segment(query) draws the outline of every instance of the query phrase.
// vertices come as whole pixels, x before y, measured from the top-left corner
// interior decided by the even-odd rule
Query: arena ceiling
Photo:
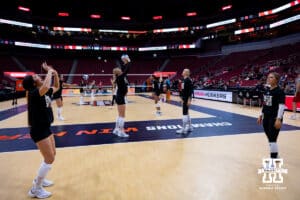
[[[121,0],[52,0],[48,1],[40,0],[8,0],[3,2],[0,8],[0,13],[2,17],[30,18],[30,19],[38,21],[45,21],[50,23],[54,23],[63,21],[67,22],[76,20],[80,21],[88,21],[94,23],[112,23],[110,22],[121,23],[136,24],[148,26],[154,23],[166,24],[179,21],[192,22],[190,21],[199,22],[205,20],[213,20],[218,17],[237,16],[247,14],[255,14],[260,11],[271,9],[283,5],[291,0],[204,0]],[[18,10],[18,6],[22,6],[30,8],[30,12],[26,12]],[[69,13],[69,17],[59,17],[58,12],[65,12]],[[101,19],[91,19],[90,14],[97,14],[101,16]],[[228,10],[222,11],[222,6],[232,5],[232,8]],[[197,16],[189,17],[185,16],[189,12],[196,12]],[[128,16],[132,19],[128,21],[120,20],[121,16]],[[162,16],[162,20],[153,20],[153,16]]]

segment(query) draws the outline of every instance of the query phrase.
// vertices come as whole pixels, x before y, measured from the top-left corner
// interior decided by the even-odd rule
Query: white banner
[[[142,47],[138,48],[138,51],[148,51],[163,50],[167,50],[167,46],[157,46],[153,47]]]
[[[172,95],[177,96],[181,95],[180,94],[180,93],[176,91],[172,91]]]
[[[231,102],[233,101],[232,94],[232,92],[216,91],[199,90],[194,90],[194,94],[195,98],[207,99],[220,101]]]

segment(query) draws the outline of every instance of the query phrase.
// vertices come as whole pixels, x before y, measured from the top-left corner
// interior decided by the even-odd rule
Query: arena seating
[[[231,87],[239,86],[240,87],[254,87],[260,79],[264,80],[266,73],[271,70],[287,75],[286,82],[292,82],[295,76],[295,72],[291,70],[299,66],[300,57],[299,53],[300,47],[300,43],[291,45],[286,45],[270,49],[241,52],[237,52],[226,55],[220,55],[201,57],[196,55],[190,56],[185,56],[158,58],[140,58],[132,59],[132,65],[129,73],[134,74],[150,74],[161,69],[164,71],[176,71],[177,75],[171,78],[174,80],[181,78],[181,73],[183,68],[189,68],[192,72],[192,76],[196,82],[200,81],[205,86],[204,76],[208,81],[210,86],[212,85],[216,88],[225,84]],[[17,55],[15,57],[27,71],[33,71],[37,73],[44,73],[41,69],[41,64],[44,60],[55,67],[60,74],[70,74],[74,61],[78,61],[76,70],[71,73],[77,74],[111,74],[113,68],[120,65],[120,60],[116,59],[102,59],[95,57],[81,57],[77,58],[76,56],[61,57],[48,56],[50,57],[40,56],[35,56]],[[21,69],[11,56],[1,55],[0,64],[2,71],[21,71]],[[101,82],[102,85],[110,85],[111,76],[91,76],[89,82],[95,80],[97,85]],[[140,85],[145,82],[148,76],[130,76],[129,80],[131,84],[136,84]],[[73,77],[72,83],[79,84],[82,78],[81,76]],[[1,83],[4,78],[2,72],[0,77]]]

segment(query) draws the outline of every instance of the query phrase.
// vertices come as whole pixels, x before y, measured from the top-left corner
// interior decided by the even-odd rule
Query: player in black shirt
[[[27,91],[28,105],[28,120],[30,128],[30,135],[32,139],[36,144],[42,155],[44,159],[41,165],[37,175],[33,182],[33,186],[29,192],[28,195],[32,197],[43,198],[48,198],[52,194],[42,188],[44,187],[53,185],[53,182],[45,179],[48,172],[50,170],[56,154],[54,137],[50,130],[50,126],[53,121],[53,114],[51,106],[51,95],[59,90],[59,78],[57,72],[50,66],[43,62],[42,67],[48,73],[43,81],[38,75],[26,76],[23,81],[23,88]],[[54,78],[54,85],[55,86],[51,87],[51,83],[52,75]]]
[[[264,100],[263,105],[262,111],[260,115],[257,120],[258,124],[263,124],[263,127],[269,142],[270,150],[270,156],[273,160],[273,158],[278,158],[278,151],[277,138],[279,134],[280,129],[282,125],[282,121],[285,107],[285,95],[282,89],[278,85],[279,80],[281,75],[275,72],[271,72],[267,78],[267,83],[271,87],[267,89],[264,94],[263,99]]]
[[[64,117],[62,115],[63,102],[62,93],[64,82],[63,75],[60,76],[59,85],[59,90],[55,93],[53,95],[52,99],[56,101],[57,107],[57,116],[59,120],[64,120]]]
[[[79,105],[83,105],[85,104],[84,100],[84,96],[86,96],[86,91],[88,87],[89,84],[88,83],[89,75],[85,74],[83,74],[82,78],[79,84],[80,88],[80,98]]]
[[[113,75],[114,77],[112,80],[111,78],[112,88],[112,102],[111,104],[113,107],[116,100],[116,92],[117,90],[115,81],[114,83],[115,78],[115,75]]]
[[[190,70],[188,69],[184,69],[182,73],[183,79],[182,85],[181,87],[181,91],[180,95],[183,109],[183,125],[182,129],[178,130],[177,131],[178,134],[187,134],[187,133],[192,131],[191,119],[188,112],[190,104],[191,104],[193,88],[193,84],[191,79],[190,76]]]
[[[131,64],[131,60],[127,54],[125,54],[121,56],[121,59],[123,63],[122,64],[121,69],[123,72],[127,70],[127,74],[129,71],[128,71],[130,68]]]
[[[300,101],[300,74],[298,74],[296,79],[295,80],[295,94],[294,96],[292,105],[293,109],[293,113],[290,117],[290,119],[295,120],[297,119],[296,115],[297,111],[296,113],[297,109],[297,103],[299,103]]]
[[[63,88],[75,86],[78,86],[75,84],[69,84],[64,82],[64,76],[62,75],[60,75],[59,86],[59,90],[55,93],[53,95],[52,99],[56,101],[57,109],[57,116],[59,120],[64,120],[64,117],[62,115],[63,103],[62,92]]]
[[[152,83],[153,95],[154,100],[156,109],[156,114],[157,116],[161,116],[162,113],[161,112],[160,103],[159,105],[160,97],[161,93],[162,95],[163,89],[163,80],[161,76],[160,78],[153,76],[151,76]]]
[[[123,72],[127,70],[127,74],[128,73],[131,66],[131,60],[127,54],[123,54],[121,57],[122,63],[121,69],[122,71]],[[127,94],[125,97],[125,103],[127,103]],[[126,75],[126,78],[129,85],[129,83],[128,78]]]
[[[125,116],[126,102],[125,98],[127,94],[128,90],[128,85],[127,74],[129,70],[130,64],[130,60],[127,54],[124,58],[122,57],[123,62],[125,63],[122,68],[123,69],[118,68],[114,68],[113,71],[114,76],[113,77],[113,81],[116,85],[116,100],[118,111],[118,116],[116,120],[116,126],[114,130],[113,129],[113,133],[120,137],[129,137],[129,135],[124,132]]]

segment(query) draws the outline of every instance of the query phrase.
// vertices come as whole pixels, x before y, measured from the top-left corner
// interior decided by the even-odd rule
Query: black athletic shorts
[[[182,101],[183,101],[182,105],[183,111],[183,115],[188,115],[188,112],[189,108],[187,104],[188,104],[188,98],[183,98]]]
[[[52,133],[50,129],[50,127],[31,127],[30,130],[30,135],[33,141],[36,143],[50,136]]]
[[[53,94],[52,100],[61,99],[62,102],[63,100],[62,96],[54,95]]]
[[[117,104],[118,105],[122,105],[126,104],[125,101],[125,96],[120,95],[116,95],[116,99],[115,100]]]
[[[154,95],[158,96],[158,97],[162,94],[160,92],[156,91],[154,91]]]

